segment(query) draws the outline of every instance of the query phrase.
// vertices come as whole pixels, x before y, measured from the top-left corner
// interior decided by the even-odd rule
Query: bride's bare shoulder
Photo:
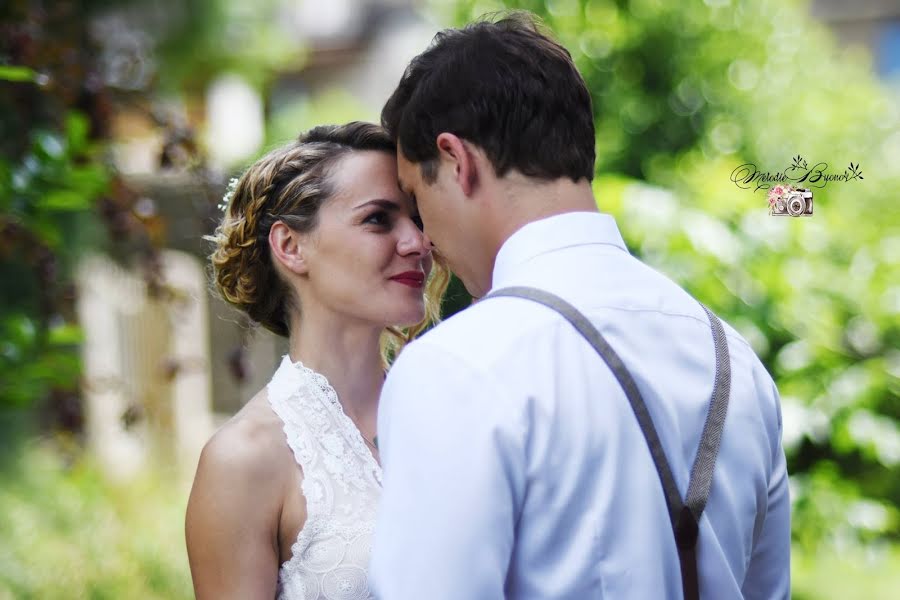
[[[269,408],[264,389],[212,436],[202,451],[187,507],[185,519],[185,532],[189,559],[196,589],[212,589],[225,584],[265,581],[265,586],[274,586],[272,575],[277,571],[278,559],[279,520],[290,480],[289,454],[278,418]],[[229,590],[234,597],[247,595],[235,590]]]
[[[208,475],[214,481],[241,481],[243,485],[259,485],[268,490],[281,482],[286,468],[291,466],[292,459],[285,442],[282,422],[269,406],[266,388],[258,393],[237,413],[226,422],[207,442],[202,451],[197,476]]]

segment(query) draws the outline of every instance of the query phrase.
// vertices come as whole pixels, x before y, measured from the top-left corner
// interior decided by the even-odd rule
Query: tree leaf
[[[33,69],[24,66],[4,65],[0,65],[0,80],[16,82],[32,82],[36,80],[37,74]]]
[[[43,209],[57,211],[77,211],[88,210],[91,206],[91,198],[80,191],[57,189],[49,192],[42,197],[38,204]]]

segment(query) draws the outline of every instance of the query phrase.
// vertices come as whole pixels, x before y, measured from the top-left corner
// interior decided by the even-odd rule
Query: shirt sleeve
[[[777,430],[772,433],[772,470],[769,482],[766,512],[761,531],[754,545],[742,592],[747,600],[790,599],[790,515],[791,507],[790,503],[785,453],[782,444],[782,423],[779,394],[773,381],[771,386],[777,419]]]
[[[379,447],[383,468],[383,491],[379,509],[369,576],[376,597],[382,600],[501,599],[513,546],[515,526],[524,484],[523,453],[524,427],[493,378],[456,356],[422,340],[407,347],[392,368],[382,391],[378,419]]]

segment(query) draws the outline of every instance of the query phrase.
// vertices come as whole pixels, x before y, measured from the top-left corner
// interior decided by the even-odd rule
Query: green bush
[[[73,293],[66,286],[81,248],[87,247],[85,235],[96,228],[91,212],[94,200],[107,190],[109,175],[103,166],[91,158],[94,150],[87,138],[88,122],[81,113],[69,112],[62,132],[44,126],[31,132],[31,142],[22,156],[17,159],[0,158],[0,224],[6,237],[0,250],[0,296],[3,308],[0,312],[0,406],[25,406],[45,397],[54,389],[71,389],[77,385],[80,367],[75,349],[80,339],[78,328],[57,312],[60,303]]]
[[[94,46],[86,33],[88,16],[95,5],[91,1],[58,3],[49,11],[22,0],[13,0],[0,7],[0,28],[5,32],[0,41],[0,411],[36,405],[54,406],[56,423],[74,429],[80,421],[77,398],[80,367],[76,349],[80,338],[75,317],[74,265],[83,250],[103,239],[102,209],[114,206],[114,175],[103,154],[109,111],[107,89],[97,82]]]
[[[5,465],[0,475],[0,515],[0,598],[81,599],[121,598],[160,599],[192,598],[192,593],[183,533],[187,493],[186,487],[155,469],[126,484],[114,484],[104,477],[99,469],[74,449],[67,465],[57,441],[52,444],[35,442],[22,449],[14,463]]]

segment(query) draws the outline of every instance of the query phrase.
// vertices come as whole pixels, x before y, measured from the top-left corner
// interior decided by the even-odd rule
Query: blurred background
[[[900,210],[900,3],[895,0],[688,0],[530,0],[503,2],[459,0],[86,0],[74,1],[4,0],[0,19],[0,598],[189,598],[192,590],[183,539],[183,514],[199,450],[214,429],[266,383],[285,347],[282,341],[260,331],[209,293],[204,236],[214,228],[226,182],[260,154],[319,123],[375,119],[407,63],[441,29],[505,7],[532,9],[571,51],[592,92],[597,122],[596,195],[600,209],[616,216],[631,251],[679,282],[743,332],[780,386],[792,493],[794,598],[894,598],[900,585]],[[735,168],[750,162],[761,172],[783,172],[796,158],[845,178],[816,189],[813,217],[770,217],[765,192],[733,182]],[[463,289],[455,283],[445,305],[448,314],[469,303]]]

